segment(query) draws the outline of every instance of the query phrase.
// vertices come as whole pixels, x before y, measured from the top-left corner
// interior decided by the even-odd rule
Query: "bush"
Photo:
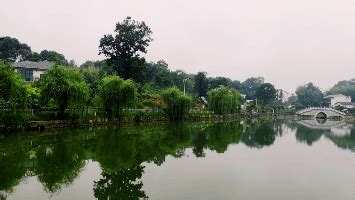
[[[170,120],[177,121],[184,119],[185,115],[188,113],[191,106],[192,101],[191,97],[185,95],[176,87],[166,88],[162,93],[161,96],[166,106],[164,110],[165,110],[167,116],[168,116]]]
[[[213,111],[216,114],[235,114],[240,113],[241,109],[241,104],[243,100],[243,99],[237,91],[231,88],[230,88],[223,86],[222,87],[210,90],[208,93],[208,99],[209,109]]]

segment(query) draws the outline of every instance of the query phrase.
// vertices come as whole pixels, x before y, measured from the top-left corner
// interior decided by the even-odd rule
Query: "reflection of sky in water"
[[[204,123],[190,124],[189,127],[160,125],[140,127],[106,133],[102,133],[98,130],[52,136],[40,140],[43,144],[34,147],[19,164],[28,167],[32,172],[9,191],[5,193],[8,199],[16,200],[21,199],[95,199],[94,190],[94,181],[104,180],[101,174],[103,168],[110,174],[118,173],[108,178],[106,183],[117,182],[110,187],[104,184],[101,193],[105,197],[110,196],[112,200],[117,196],[118,186],[123,186],[120,182],[131,175],[131,164],[139,164],[145,167],[142,174],[132,178],[129,184],[123,185],[129,189],[135,187],[141,180],[144,185],[136,190],[144,192],[150,199],[266,199],[274,200],[281,199],[297,200],[302,199],[336,199],[349,200],[355,198],[355,175],[354,171],[355,165],[354,151],[355,147],[355,137],[352,125],[341,122],[327,121],[321,124],[313,121],[291,122],[271,121],[265,122],[255,121],[251,122],[219,123],[214,124]],[[84,159],[84,164],[76,177],[69,184],[63,184],[61,188],[53,193],[49,192],[41,182],[45,180],[50,183],[50,177],[43,177],[54,169],[48,169],[41,171],[36,170],[37,165],[45,164],[35,160],[40,158],[40,151],[47,157],[56,156],[63,162],[63,166],[73,167],[82,165],[70,164],[78,159]],[[61,162],[49,166],[60,169]],[[38,178],[36,171],[43,173],[42,178]],[[0,178],[1,172],[5,168],[0,168]],[[118,177],[123,174],[127,177]],[[33,143],[37,144],[34,137]],[[52,158],[47,162],[53,162]]]

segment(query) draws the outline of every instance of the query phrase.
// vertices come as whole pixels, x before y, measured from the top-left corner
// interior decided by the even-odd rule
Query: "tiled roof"
[[[23,61],[19,62],[16,62],[11,65],[15,68],[20,68],[37,69],[46,70],[53,66],[54,64],[53,62],[45,61],[36,62],[30,61]]]

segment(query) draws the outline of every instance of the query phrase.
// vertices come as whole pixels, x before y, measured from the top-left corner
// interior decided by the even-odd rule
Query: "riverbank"
[[[40,131],[47,130],[65,128],[71,128],[90,127],[111,126],[127,124],[150,123],[165,123],[169,122],[169,118],[162,116],[141,116],[139,117],[134,116],[130,117],[124,117],[120,120],[121,119],[95,118],[88,119],[66,120],[57,120],[35,121],[28,121],[20,123],[12,123],[4,125],[0,125],[0,131],[4,132],[19,131],[36,130]],[[275,118],[280,119],[290,119],[295,117],[292,115],[257,115],[253,116],[235,115],[192,115],[185,117],[185,121],[214,121],[225,120],[248,119],[252,118],[263,119]]]

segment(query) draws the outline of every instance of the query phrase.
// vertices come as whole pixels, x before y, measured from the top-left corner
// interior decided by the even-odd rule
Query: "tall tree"
[[[207,96],[208,88],[208,80],[206,76],[208,74],[205,72],[199,72],[195,75],[194,79],[195,83],[194,86],[195,92],[196,92],[198,97],[205,97]]]
[[[208,89],[212,89],[219,88],[220,86],[224,86],[229,87],[231,83],[231,80],[229,78],[223,77],[218,77],[214,78],[211,78],[210,82],[209,80],[210,84],[210,88]]]
[[[277,91],[273,85],[269,83],[262,83],[256,90],[256,97],[260,103],[266,105],[276,100],[277,96]]]
[[[31,54],[31,49],[28,45],[24,43],[20,43],[16,38],[12,38],[7,36],[8,37],[0,37],[0,59],[4,59],[10,62],[14,62],[20,60],[20,61],[25,59],[27,56]]]
[[[133,77],[134,68],[132,70],[134,63],[141,59],[140,54],[147,52],[147,48],[152,40],[150,36],[152,33],[151,29],[143,22],[136,21],[131,19],[131,17],[128,17],[122,21],[124,22],[118,22],[116,25],[115,32],[116,34],[114,36],[110,34],[104,36],[100,41],[99,50],[99,54],[103,54],[107,57],[107,62],[112,65],[117,73],[122,77],[126,79],[129,79]]]
[[[301,107],[319,106],[323,106],[324,102],[323,95],[321,91],[318,87],[314,86],[313,83],[308,83],[308,84],[300,86],[296,89],[297,100]]]
[[[252,77],[250,78],[249,78],[242,83],[243,87],[243,91],[244,91],[246,95],[246,99],[249,99],[254,100],[256,96],[256,90],[260,85],[264,83],[264,79],[263,77],[259,77],[255,78],[256,77]]]

